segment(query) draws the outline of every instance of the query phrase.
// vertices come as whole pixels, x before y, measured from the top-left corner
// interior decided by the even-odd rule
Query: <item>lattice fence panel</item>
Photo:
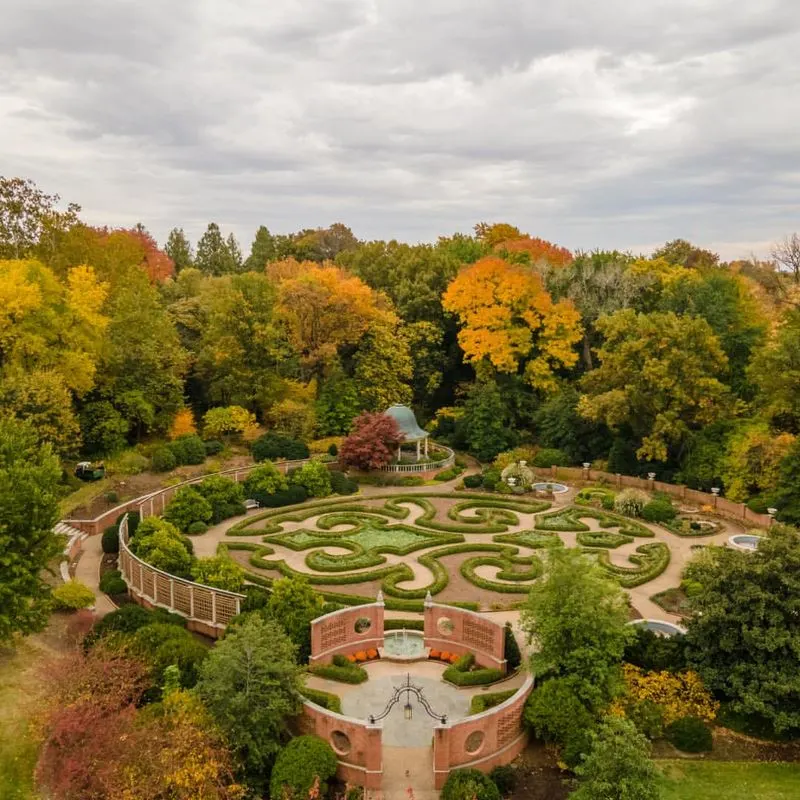
[[[212,621],[212,593],[205,589],[193,588],[194,604],[194,618],[205,621]]]

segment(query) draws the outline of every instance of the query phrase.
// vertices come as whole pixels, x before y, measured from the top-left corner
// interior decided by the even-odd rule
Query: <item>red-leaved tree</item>
[[[379,469],[391,462],[398,444],[401,440],[401,432],[395,420],[386,414],[365,412],[354,420],[351,432],[342,444],[339,453],[340,463],[362,470],[372,470]]]

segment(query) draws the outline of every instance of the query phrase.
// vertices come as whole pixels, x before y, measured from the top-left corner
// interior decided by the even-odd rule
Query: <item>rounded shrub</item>
[[[642,509],[641,515],[646,521],[655,523],[668,522],[674,519],[677,515],[677,511],[669,500],[663,499],[649,501]]]
[[[498,484],[502,484],[501,475],[500,470],[493,468],[485,469],[481,476],[481,480],[483,487],[490,491],[496,491],[498,487]]]
[[[614,501],[614,510],[618,513],[631,517],[640,517],[645,506],[650,502],[650,498],[644,491],[632,488],[624,490],[617,495]]]
[[[498,765],[489,772],[489,777],[494,783],[502,796],[508,796],[514,791],[517,781],[517,776],[515,770],[509,765]]]
[[[501,795],[497,786],[491,778],[478,770],[469,768],[452,770],[441,792],[441,800],[500,800]]]
[[[343,473],[339,471],[330,471],[330,482],[332,492],[339,495],[350,495],[358,492],[358,483],[354,480],[348,477]]]
[[[533,465],[540,468],[549,468],[553,466],[560,466],[564,467],[569,465],[569,457],[562,451],[555,448],[543,448],[537,452],[533,459]]]
[[[471,489],[478,488],[482,486],[483,482],[482,476],[478,474],[472,474],[464,477],[463,482],[465,487]]]
[[[692,753],[708,752],[712,750],[713,739],[711,730],[702,719],[690,715],[676,720],[666,727],[664,732],[667,740],[680,751]]]
[[[99,582],[99,587],[102,592],[111,595],[119,595],[127,593],[127,585],[123,579],[119,570],[111,570],[102,575]]]
[[[264,507],[270,508],[287,506],[303,502],[308,498],[308,492],[303,486],[293,485],[284,490],[278,491],[272,494],[259,499],[260,504]]]
[[[334,442],[329,445],[327,451],[330,456],[334,457],[338,456],[338,445]]]
[[[119,530],[118,525],[115,524],[104,529],[101,541],[102,551],[107,554],[115,554],[119,552]]]
[[[405,487],[416,486],[420,486],[424,485],[425,481],[421,476],[415,475],[402,477],[398,485]]]
[[[208,526],[205,522],[199,521],[192,522],[187,528],[185,532],[189,535],[200,535],[204,533],[208,530]]]
[[[168,447],[158,447],[153,453],[151,459],[151,466],[154,471],[159,472],[167,472],[176,468],[178,462],[172,450]]]
[[[210,440],[202,442],[207,456],[214,456],[219,454],[224,448],[223,443],[217,440]]]
[[[318,779],[318,796],[327,797],[327,782],[335,773],[337,766],[336,756],[331,746],[321,738],[311,735],[304,735],[292,739],[278,755],[273,766],[270,782],[270,800],[284,800],[284,798],[304,798],[310,796],[309,792]]]
[[[174,455],[179,465],[196,465],[201,464],[205,461],[206,455],[206,451],[205,446],[201,438],[195,434],[189,434],[179,437],[167,445]]]
[[[309,458],[309,449],[304,443],[292,438],[271,432],[260,437],[251,444],[251,453],[255,461],[274,460],[281,459],[296,460]]]
[[[95,596],[91,589],[80,581],[72,580],[55,588],[52,593],[55,608],[61,610],[75,610],[88,608],[94,605],[95,601]]]

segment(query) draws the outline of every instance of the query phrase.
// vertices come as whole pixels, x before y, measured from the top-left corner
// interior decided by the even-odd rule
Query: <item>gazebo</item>
[[[415,415],[410,407],[400,404],[394,404],[384,412],[396,421],[401,433],[401,442],[398,446],[397,456],[399,462],[401,458],[401,443],[416,443],[417,462],[424,456],[428,457],[428,432],[421,428],[417,422]],[[420,444],[424,443],[424,449]]]

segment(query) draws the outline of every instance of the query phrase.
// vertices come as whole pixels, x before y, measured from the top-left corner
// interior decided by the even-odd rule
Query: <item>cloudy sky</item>
[[[506,221],[571,248],[611,247],[641,249],[680,236],[717,249],[727,258],[765,252],[770,241],[800,228],[800,2],[794,0],[343,0],[4,0],[0,25],[0,174],[31,177],[45,190],[82,204],[87,222],[127,226],[142,220],[162,242],[171,226],[182,226],[196,239],[210,219],[235,232],[246,247],[259,223],[278,233],[343,221],[360,237],[433,241],[438,234],[467,231],[479,220]]]

